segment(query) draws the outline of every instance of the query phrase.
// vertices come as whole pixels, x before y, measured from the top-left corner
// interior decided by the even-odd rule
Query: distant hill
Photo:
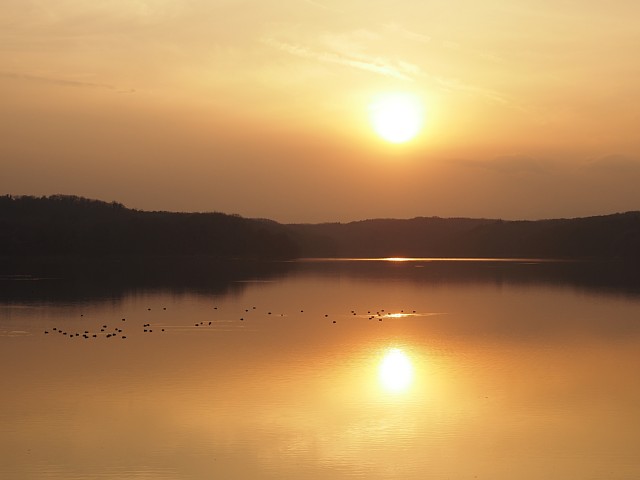
[[[300,243],[300,255],[312,257],[486,257],[534,258],[607,258],[640,259],[640,211],[584,218],[528,221],[513,221],[455,218],[416,218],[407,220],[385,219],[368,220],[349,223],[307,224],[291,225],[292,231]]]
[[[75,196],[59,195],[41,197],[0,195],[0,256],[18,257],[41,255],[205,255],[222,258],[289,259],[299,257],[522,257],[582,259],[587,258],[640,260],[640,211],[584,218],[530,221],[454,218],[375,219],[348,223],[304,224],[285,225],[266,219],[249,219],[221,213],[183,213],[138,211],[115,202],[109,203]]]
[[[247,219],[221,213],[192,213],[148,212],[129,209],[116,202],[108,203],[75,196],[57,195],[46,197],[35,197],[27,196],[13,197],[8,195],[0,197],[0,255],[11,256],[55,255],[206,255],[224,258],[292,258],[298,255],[297,244],[289,235],[286,228],[274,222]]]

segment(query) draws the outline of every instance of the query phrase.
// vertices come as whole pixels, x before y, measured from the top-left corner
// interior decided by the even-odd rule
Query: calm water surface
[[[110,270],[108,283],[74,273],[70,281],[63,275],[5,274],[0,307],[0,479],[343,479],[640,479],[640,297],[637,285],[572,267],[533,262],[412,262],[299,262],[264,271],[217,277],[214,282],[200,271],[196,282],[146,280],[120,270]]]

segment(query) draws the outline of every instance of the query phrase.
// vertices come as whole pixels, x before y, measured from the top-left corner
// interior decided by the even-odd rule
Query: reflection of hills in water
[[[266,281],[286,274],[290,264],[275,262],[224,260],[203,256],[183,257],[127,257],[91,259],[77,258],[5,259],[0,261],[0,301],[22,302],[43,301],[61,302],[68,301],[117,299],[136,291],[168,291],[176,293],[191,293],[211,295],[222,295],[244,289],[247,281]]]
[[[297,262],[296,273],[303,275],[344,276],[382,281],[402,281],[429,284],[491,283],[501,285],[543,286],[565,286],[611,293],[640,294],[640,270],[633,264],[609,261],[593,262],[551,261],[532,259],[412,259],[408,261],[396,261],[381,259],[319,260],[310,259]]]
[[[474,283],[502,285],[571,287],[602,293],[640,295],[640,271],[633,266],[614,262],[559,262],[528,260],[437,260],[417,259],[409,261],[367,260],[358,259],[281,261],[222,260],[204,256],[183,257],[124,257],[92,259],[70,258],[6,259],[0,260],[0,302],[60,302],[114,300],[135,292],[158,291],[212,295],[223,295],[241,291],[251,283],[276,280],[291,276],[317,276],[331,278],[342,277],[387,282],[407,282],[429,285]]]

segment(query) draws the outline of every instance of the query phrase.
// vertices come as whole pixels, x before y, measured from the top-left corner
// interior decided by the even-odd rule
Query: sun
[[[407,142],[416,137],[422,128],[424,120],[424,113],[422,103],[419,98],[415,95],[407,93],[388,93],[376,98],[370,105],[369,117],[374,130],[382,139],[395,144],[399,144]]]

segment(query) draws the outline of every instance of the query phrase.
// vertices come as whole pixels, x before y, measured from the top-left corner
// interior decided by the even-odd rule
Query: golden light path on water
[[[409,357],[404,351],[399,348],[390,348],[385,353],[379,365],[379,380],[382,387],[387,391],[395,393],[399,393],[407,391],[412,384],[414,377],[413,366]]]

